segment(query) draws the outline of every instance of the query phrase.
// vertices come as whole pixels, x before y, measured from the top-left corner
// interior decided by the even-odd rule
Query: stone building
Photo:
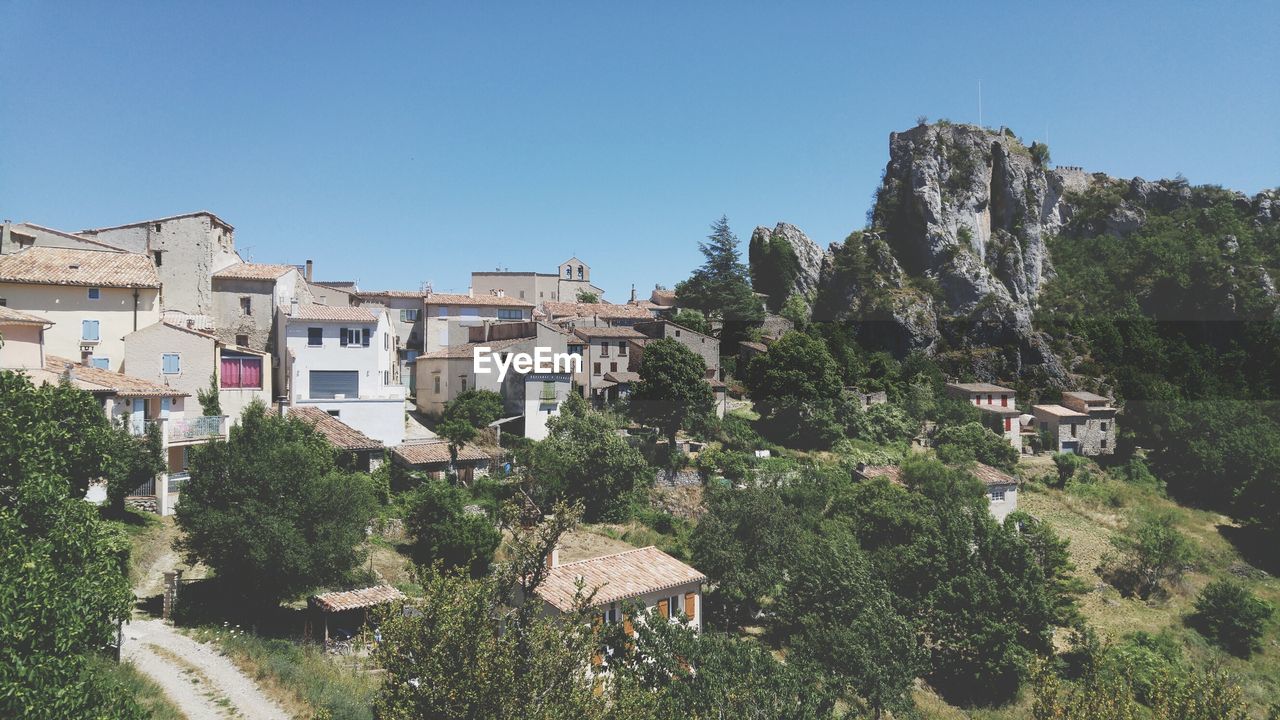
[[[946,391],[949,396],[961,399],[973,405],[983,413],[984,424],[1007,440],[1017,451],[1022,452],[1021,412],[1016,408],[1016,392],[1012,389],[989,383],[946,383]]]
[[[1111,406],[1110,399],[1093,393],[1076,391],[1062,393],[1062,404],[1037,405],[1032,408],[1038,430],[1049,434],[1055,445],[1051,449],[1057,452],[1071,452],[1088,456],[1107,455],[1115,453],[1116,424],[1117,409]]]

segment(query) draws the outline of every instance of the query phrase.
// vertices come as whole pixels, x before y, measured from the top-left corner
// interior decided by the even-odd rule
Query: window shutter
[[[99,339],[99,322],[96,320],[82,320],[82,338],[85,340],[93,340],[95,341]]]
[[[685,614],[690,620],[694,619],[696,610],[696,592],[686,592],[684,598]]]
[[[669,605],[667,599],[662,599],[658,601],[657,607],[659,616],[664,618],[669,617]]]
[[[370,347],[371,331],[369,328],[365,328],[362,330],[362,334],[361,345],[364,347]]]
[[[349,332],[347,328],[340,328],[340,346],[344,347],[348,345],[348,332]]]
[[[624,615],[623,622],[624,629],[624,633],[629,637],[634,634],[634,630],[630,617]]]

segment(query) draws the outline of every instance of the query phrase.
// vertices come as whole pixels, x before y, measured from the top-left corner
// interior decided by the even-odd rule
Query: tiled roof
[[[395,588],[388,585],[381,585],[361,589],[333,592],[316,595],[311,597],[312,603],[324,612],[339,612],[375,606],[405,599],[405,595]]]
[[[948,387],[956,388],[971,393],[1015,393],[1012,389],[988,383],[947,383]]]
[[[377,323],[377,316],[367,308],[354,306],[333,306],[317,304],[300,304],[290,317],[296,320],[343,321],[366,323]]]
[[[361,291],[354,293],[363,298],[368,298],[373,297],[422,299],[426,297],[424,293],[420,291],[388,290],[380,291]]]
[[[646,338],[648,337],[631,327],[589,327],[585,328],[575,328],[574,334],[583,339],[598,338]]]
[[[1064,398],[1074,398],[1089,403],[1096,403],[1101,402],[1106,403],[1111,401],[1110,398],[1086,391],[1070,391],[1061,393]]]
[[[595,593],[590,603],[595,606],[694,583],[702,583],[707,580],[706,575],[652,546],[560,565],[549,570],[545,580],[535,591],[538,596],[561,611],[572,611],[578,580],[582,580],[584,593]]]
[[[972,473],[981,481],[986,485],[1016,485],[1018,481],[1014,477],[994,467],[981,463],[976,463]]]
[[[534,338],[522,337],[509,339],[452,345],[420,355],[418,359],[470,359],[474,357],[474,349],[481,347],[487,347],[493,350],[499,350],[532,340]]]
[[[212,277],[219,279],[274,280],[297,268],[291,265],[278,264],[238,263],[213,273]]]
[[[47,319],[13,309],[6,306],[0,306],[0,324],[32,324],[51,325],[54,323]]]
[[[474,295],[443,293],[432,293],[425,295],[425,304],[432,305],[500,306],[509,307],[533,307],[533,303],[508,296],[500,296],[492,294],[478,294]]]
[[[187,397],[187,393],[143,379],[103,369],[89,367],[65,358],[46,354],[45,370],[61,376],[70,365],[77,385],[83,383],[94,386],[84,388],[93,391],[104,391],[111,392],[120,397]]]
[[[36,246],[16,254],[0,257],[0,281],[24,283],[81,286],[137,288],[158,288],[160,284],[154,265],[146,255],[121,252],[45,247]]]
[[[109,250],[124,251],[123,249],[116,246],[91,237],[76,234],[40,225],[35,223],[26,222],[12,226],[14,234],[26,234],[21,231],[23,227],[31,228],[41,232],[60,236],[78,241],[100,246]]]
[[[317,407],[301,405],[292,407],[288,412],[313,425],[316,430],[337,448],[344,450],[363,450],[382,449],[382,444]]]
[[[768,348],[765,344],[757,342],[747,341],[740,341],[740,346],[759,352],[767,352]]]
[[[983,404],[973,406],[983,412],[1004,416],[1014,416],[1024,414],[1015,406],[1011,405],[1007,407],[1003,406]]]
[[[882,466],[867,466],[858,471],[862,477],[869,480],[872,479],[882,477],[893,483],[901,483],[900,475],[901,471],[898,466],[890,465],[884,465]]]
[[[677,301],[677,297],[674,291],[656,289],[651,292],[650,301],[658,305],[665,306],[671,306],[675,305]]]
[[[639,382],[641,378],[638,372],[622,371],[617,372],[611,372],[605,373],[604,378],[615,383],[624,384]]]
[[[408,465],[420,465],[446,463],[450,461],[450,456],[447,442],[435,441],[436,442],[405,443],[393,448],[391,452]],[[458,461],[475,461],[490,459],[488,454],[470,445],[465,445],[458,450]]]
[[[1087,414],[1056,404],[1046,404],[1042,405],[1033,405],[1031,409],[1035,412],[1060,417],[1087,417]]]
[[[548,301],[542,304],[547,313],[553,318],[566,317],[630,318],[645,319],[653,319],[653,314],[647,309],[634,305],[607,303],[584,303]]]

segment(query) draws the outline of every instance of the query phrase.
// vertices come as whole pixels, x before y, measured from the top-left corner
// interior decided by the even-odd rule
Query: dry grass
[[[561,540],[559,557],[561,562],[572,562],[627,551],[635,548],[636,546],[617,538],[604,533],[605,527],[620,535],[624,534],[631,524],[623,525],[584,526],[565,535]]]

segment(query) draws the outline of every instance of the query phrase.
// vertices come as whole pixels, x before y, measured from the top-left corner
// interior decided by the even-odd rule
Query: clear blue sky
[[[1010,126],[1028,141],[1048,138],[1055,161],[1124,176],[1173,176],[1255,192],[1280,183],[1280,4],[1273,2],[1189,3],[991,3],[796,3],[414,2],[410,3],[38,2],[0,0],[0,92],[0,217],[77,230],[208,208],[235,226],[240,249],[260,262],[314,260],[323,279],[355,278],[366,288],[466,288],[471,269],[549,270],[572,253],[588,261],[611,300],[625,300],[628,286],[672,285],[700,261],[695,244],[723,212],[744,242],[755,225],[791,221],[824,246],[860,226],[887,156],[888,133],[910,127],[918,115],[975,123],[980,79],[985,124]]]

